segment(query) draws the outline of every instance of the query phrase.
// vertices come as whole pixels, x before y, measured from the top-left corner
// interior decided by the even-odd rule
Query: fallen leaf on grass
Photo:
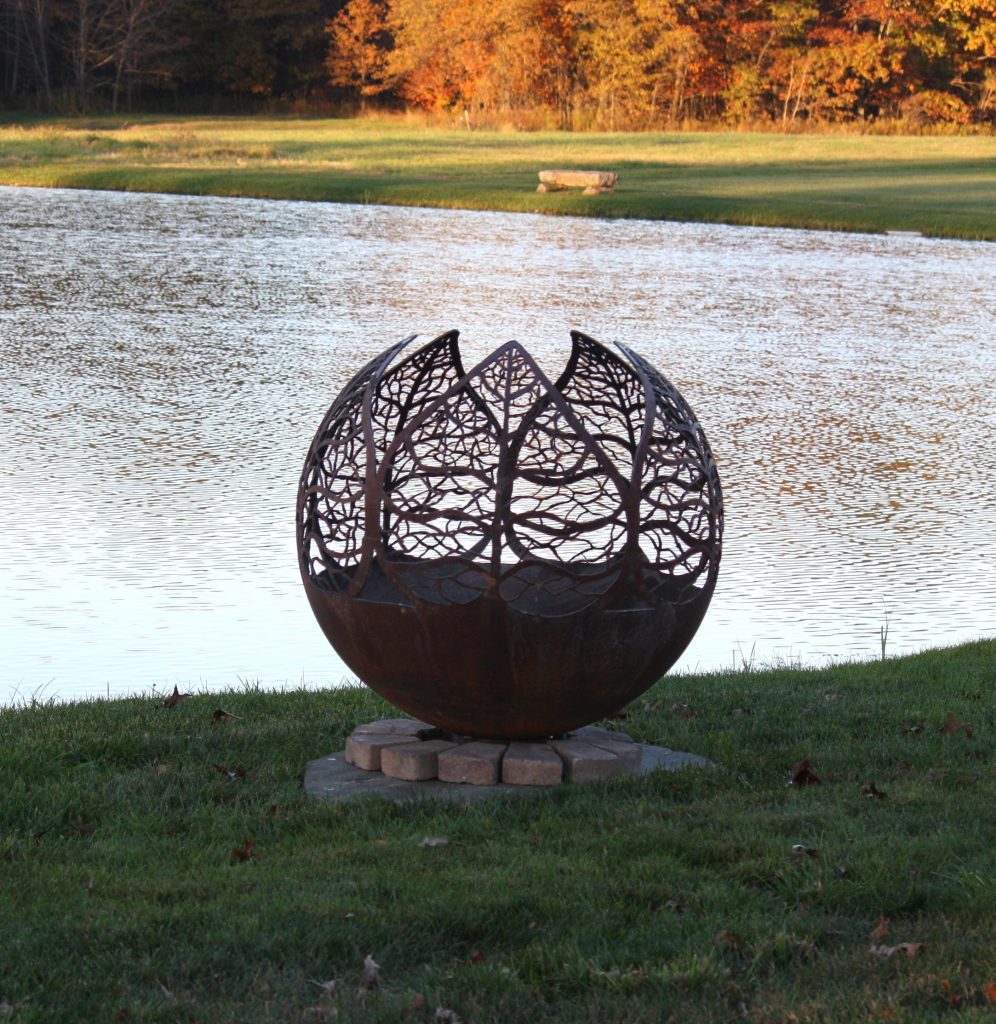
[[[247,839],[241,848],[233,848],[231,851],[231,857],[241,862],[245,862],[250,860],[257,859],[258,855],[255,851],[256,843],[254,840]]]
[[[380,987],[379,966],[373,958],[371,953],[365,957],[363,968],[363,972],[358,989],[358,994]]]
[[[444,846],[449,842],[448,837],[444,836],[431,836],[423,839],[420,844],[420,847],[433,848]]]
[[[871,945],[869,952],[873,955],[878,956],[889,960],[897,954],[902,953],[908,957],[912,957],[921,952],[925,951],[925,943],[901,943],[893,946],[883,945]]]
[[[791,853],[794,858],[801,860],[804,856],[816,859],[819,855],[819,850],[815,848],[811,848],[801,844],[794,844],[791,848]]]
[[[741,941],[737,935],[729,931],[721,930],[716,933],[713,938],[713,944],[717,946],[732,952],[740,951],[741,945]]]
[[[803,759],[796,764],[793,768],[793,775],[789,785],[800,787],[810,785],[821,784],[821,780],[811,769],[811,763],[810,759]]]
[[[913,722],[907,722],[903,724],[902,731],[903,735],[914,736],[921,736],[925,730],[926,724],[923,720]]]
[[[193,695],[190,693],[182,693],[179,691],[177,686],[174,686],[174,690],[172,694],[164,700],[162,706],[165,707],[175,707],[188,697]]]
[[[735,717],[740,717],[751,716],[753,713],[751,709],[747,707],[738,707],[731,710],[731,715]]]
[[[870,937],[871,943],[880,943],[889,934],[890,928],[890,920],[881,914],[876,926],[871,933]]]
[[[412,996],[410,1005],[410,1009],[416,1011],[424,1010],[426,1005],[426,1000],[424,994],[416,991]]]
[[[974,739],[974,728],[973,724],[966,722],[960,722],[953,712],[948,712],[946,722],[938,730],[940,734],[947,734],[952,735],[960,731],[964,732],[968,739]]]
[[[318,981],[313,979],[309,979],[309,983],[314,985],[320,989],[323,996],[330,997],[335,994],[338,986],[338,979],[331,979],[327,981]]]
[[[486,958],[484,952],[477,950],[470,956],[469,960],[471,964],[478,964],[483,962]]]
[[[69,835],[85,839],[89,839],[93,834],[95,827],[93,823],[85,821],[81,815],[77,815],[75,821],[71,823],[67,827],[67,832]]]
[[[983,990],[986,1002],[992,1005],[996,1004],[996,982],[990,982],[985,985]]]
[[[225,775],[231,779],[243,779],[246,775],[246,770],[241,767],[231,768],[214,762],[213,767],[218,773]]]
[[[629,719],[630,713],[625,707],[604,716],[603,717],[604,720],[624,720]]]
[[[441,1024],[462,1024],[462,1020],[453,1010],[437,1007],[434,1019]]]
[[[886,793],[878,789],[874,781],[870,781],[867,786],[863,788],[862,793],[864,796],[881,800],[886,798]]]
[[[213,713],[211,717],[211,724],[216,725],[234,719],[240,720],[242,718],[221,708],[217,708]]]

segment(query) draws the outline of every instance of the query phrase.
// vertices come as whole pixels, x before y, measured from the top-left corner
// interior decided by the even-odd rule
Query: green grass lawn
[[[896,230],[970,239],[996,239],[996,136],[793,135],[748,133],[588,134],[442,130],[399,119],[139,118],[0,120],[0,184],[73,187],[495,210],[817,228],[876,232]],[[542,195],[535,192],[538,170],[557,166],[618,170],[622,183],[615,194],[585,197],[578,190]]]
[[[538,795],[457,807],[429,802],[326,804],[304,795],[299,782],[306,762],[340,748],[352,726],[389,710],[368,691],[270,694],[249,690],[192,697],[171,708],[152,698],[17,707],[0,711],[0,1018],[19,1022],[106,1021],[436,1021],[436,1009],[450,1010],[465,1022],[712,1022],[991,1021],[996,1010],[996,792],[994,784],[996,640],[881,662],[668,678],[632,705],[622,727],[636,738],[707,755],[716,768],[560,788]],[[380,966],[380,987],[361,991],[362,965],[369,953]],[[809,759],[820,784],[789,786],[800,760]],[[950,712],[972,727],[941,732]],[[212,726],[219,705],[241,717]]]

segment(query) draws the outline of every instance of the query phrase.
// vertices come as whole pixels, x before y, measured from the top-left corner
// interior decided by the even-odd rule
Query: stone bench
[[[540,183],[537,189],[539,193],[558,191],[572,187],[582,187],[585,195],[613,192],[619,179],[618,173],[606,171],[565,170],[544,170],[539,172]]]

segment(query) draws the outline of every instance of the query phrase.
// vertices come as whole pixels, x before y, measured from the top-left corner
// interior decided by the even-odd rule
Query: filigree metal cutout
[[[298,494],[298,546],[302,575],[311,605],[328,639],[362,680],[405,711],[455,733],[500,738],[530,738],[558,734],[602,717],[633,699],[671,667],[695,633],[714,590],[720,558],[723,515],[720,482],[708,443],[687,402],[660,373],[624,345],[619,356],[577,331],[565,371],[552,384],[527,351],[514,340],[502,346],[467,373],[463,369],[455,330],[392,363],[415,339],[405,339],[367,364],[341,393],[324,418],[309,451]]]

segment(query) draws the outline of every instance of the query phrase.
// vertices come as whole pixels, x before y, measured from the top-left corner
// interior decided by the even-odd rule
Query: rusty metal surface
[[[552,383],[520,344],[510,341],[465,373],[455,330],[408,354],[412,337],[378,355],[352,379],[329,410],[312,442],[299,487],[297,535],[301,573],[311,606],[326,636],[358,678],[405,711],[455,733],[498,738],[537,738],[565,732],[611,713],[643,692],[674,663],[692,638],[713,595],[720,560],[723,513],[719,474],[702,430],[682,396],[660,373],[624,345],[618,354],[574,331],[566,370]]]

